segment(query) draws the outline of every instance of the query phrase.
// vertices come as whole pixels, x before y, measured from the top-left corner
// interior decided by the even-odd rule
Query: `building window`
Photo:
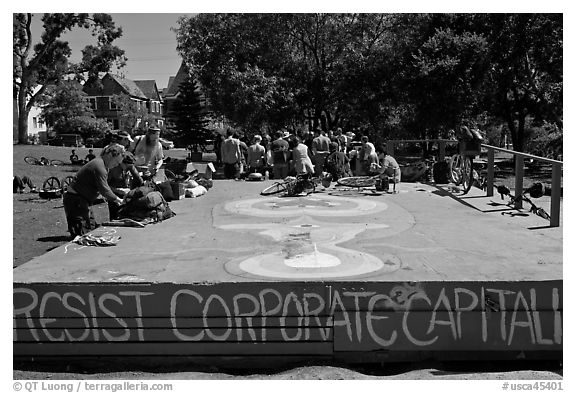
[[[96,110],[97,109],[97,105],[96,102],[97,102],[95,97],[91,97],[87,99],[92,110]]]
[[[38,128],[37,117],[33,117],[33,128],[36,129]]]
[[[117,105],[113,97],[110,97],[109,100],[109,108],[110,110],[114,110],[118,109]]]
[[[118,129],[120,128],[119,125],[119,119],[113,119],[113,127],[114,129]]]

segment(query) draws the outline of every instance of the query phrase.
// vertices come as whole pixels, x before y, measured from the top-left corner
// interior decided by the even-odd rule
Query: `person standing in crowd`
[[[241,153],[240,168],[240,176],[242,177],[246,170],[247,165],[248,147],[245,141],[247,139],[243,136],[242,138],[238,138],[239,140],[240,149]]]
[[[314,174],[314,166],[309,156],[308,148],[305,144],[301,143],[300,139],[295,135],[290,138],[289,145],[291,149],[292,153],[292,160],[294,169],[297,175],[306,174]]]
[[[283,179],[288,176],[289,166],[289,144],[283,137],[283,132],[278,130],[275,134],[276,139],[271,142],[271,154],[273,166],[273,173],[274,179]]]
[[[105,147],[102,151],[101,156],[94,159],[85,164],[77,173],[74,179],[68,187],[63,196],[63,203],[69,232],[73,237],[82,235],[97,227],[91,208],[100,193],[106,200],[119,206],[124,201],[113,192],[108,184],[108,171],[121,163],[124,157],[125,149],[119,144],[114,143]]]
[[[266,152],[264,147],[260,144],[262,140],[261,135],[255,135],[253,138],[253,143],[248,149],[247,162],[248,168],[247,173],[253,173],[257,172],[264,175],[264,169],[266,165]]]
[[[232,129],[228,129],[226,133],[226,139],[222,143],[221,148],[221,152],[222,160],[224,167],[224,174],[227,179],[234,179],[239,180],[242,155],[240,148],[240,144],[239,140],[235,138],[234,132]]]
[[[147,130],[145,135],[138,136],[134,138],[134,142],[131,144],[130,151],[134,155],[136,160],[135,165],[138,167],[147,167],[142,176],[149,178],[153,178],[163,164],[164,155],[162,146],[159,139],[161,129],[156,127],[152,127]]]
[[[134,141],[128,132],[124,131],[120,131],[116,134],[111,135],[111,142],[113,142],[117,143],[121,145],[128,151],[131,145]]]
[[[332,177],[332,181],[336,181],[343,177],[352,176],[349,163],[349,158],[343,152],[339,151],[339,145],[335,142],[331,142],[330,147],[330,154],[326,158],[324,165],[324,170],[329,173]]]
[[[224,135],[223,135],[218,132],[215,134],[214,145],[214,150],[217,160],[215,165],[219,167],[223,165],[222,158],[222,154],[221,150],[222,144],[225,139]]]
[[[315,137],[312,142],[312,160],[315,170],[316,175],[320,176],[323,170],[323,165],[326,158],[330,152],[330,145],[331,141],[326,135],[324,131],[316,128],[315,133]]]
[[[335,141],[339,144],[340,150],[341,153],[347,154],[348,152],[348,142],[347,137],[343,132],[342,128],[337,128],[335,135]]]

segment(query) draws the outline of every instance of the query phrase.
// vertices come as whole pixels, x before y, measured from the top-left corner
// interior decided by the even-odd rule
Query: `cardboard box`
[[[187,173],[191,173],[195,170],[197,170],[199,174],[207,178],[208,179],[212,179],[212,175],[216,172],[216,170],[212,162],[206,163],[202,163],[192,162],[187,164],[186,171]]]

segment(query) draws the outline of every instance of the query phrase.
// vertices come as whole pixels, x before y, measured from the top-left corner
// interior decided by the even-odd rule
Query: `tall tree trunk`
[[[29,110],[27,106],[25,94],[21,94],[20,91],[17,98],[18,106],[18,144],[28,144],[28,118]]]

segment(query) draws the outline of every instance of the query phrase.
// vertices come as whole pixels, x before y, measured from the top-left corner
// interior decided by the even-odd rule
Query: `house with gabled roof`
[[[136,104],[137,109],[144,111],[155,119],[158,125],[164,125],[162,102],[162,98],[154,80],[133,81],[111,73],[107,73],[98,84],[86,84],[83,90],[87,94],[87,98],[94,113],[97,118],[104,119],[110,123],[113,129],[123,129],[137,127],[138,123],[129,125],[122,124],[124,120],[121,115],[121,111],[113,98],[118,95],[122,95],[127,97]]]

